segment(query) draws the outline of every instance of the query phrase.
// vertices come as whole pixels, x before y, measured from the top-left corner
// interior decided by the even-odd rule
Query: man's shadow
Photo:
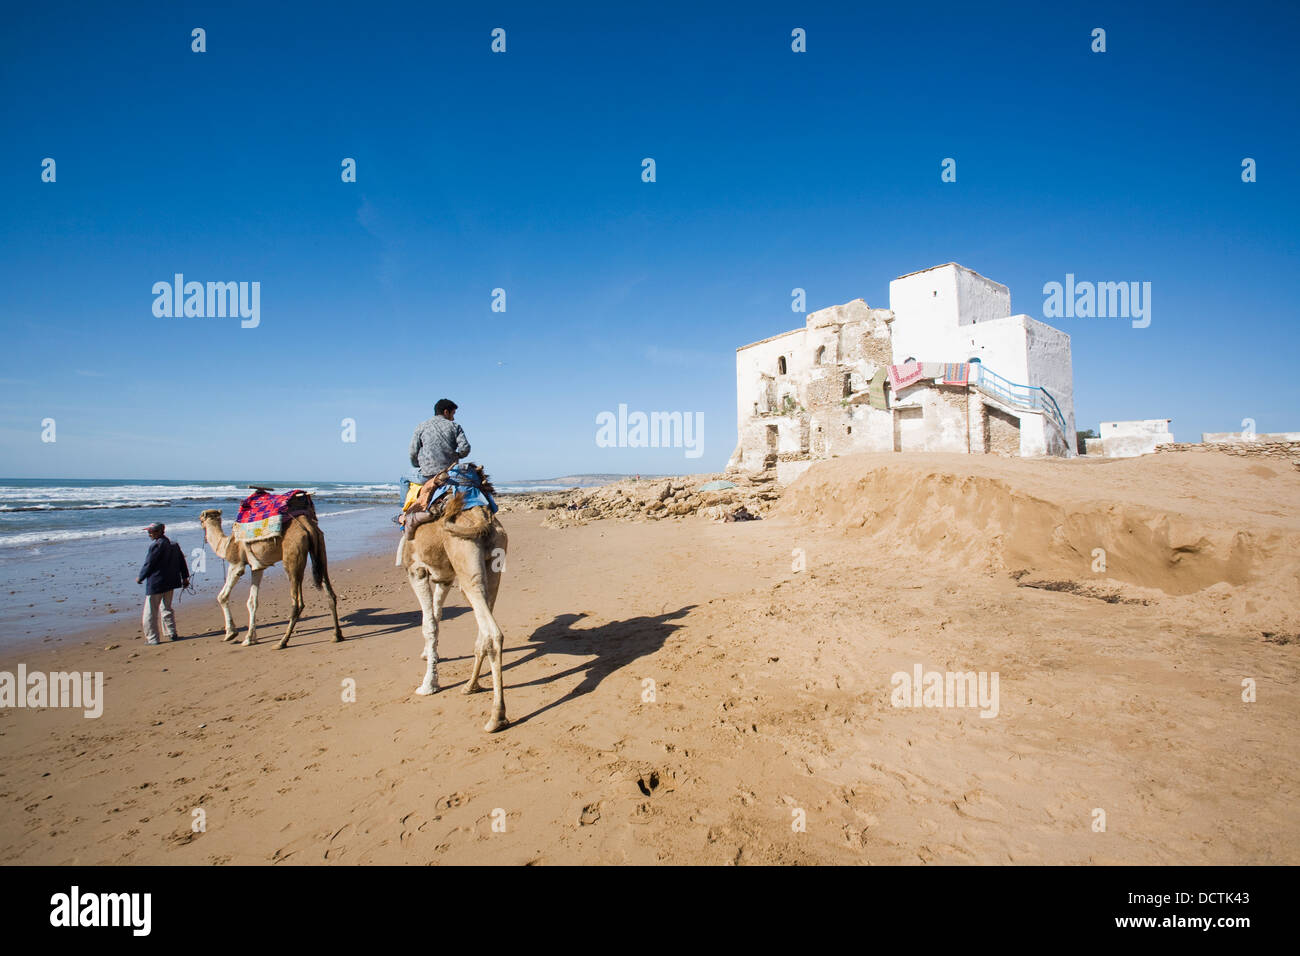
[[[573,613],[557,615],[553,621],[536,629],[529,638],[529,644],[515,650],[526,651],[523,656],[503,664],[503,672],[549,655],[568,655],[595,656],[594,660],[585,661],[563,670],[522,684],[506,684],[507,688],[548,684],[575,674],[582,674],[582,681],[562,697],[521,718],[513,719],[512,724],[520,724],[549,710],[593,691],[605,677],[660,649],[670,634],[682,626],[672,622],[684,616],[697,606],[689,605],[675,611],[653,616],[643,616],[610,622],[596,627],[576,629],[572,626],[587,615]]]

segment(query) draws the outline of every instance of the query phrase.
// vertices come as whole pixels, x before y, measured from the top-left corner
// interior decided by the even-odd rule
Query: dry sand
[[[846,457],[814,467],[763,521],[722,525],[699,518],[544,528],[540,511],[505,514],[512,547],[497,614],[506,634],[507,731],[483,735],[488,695],[461,696],[475,626],[461,594],[452,591],[441,635],[443,693],[414,696],[422,672],[417,605],[391,554],[333,564],[348,641],[333,645],[320,597],[309,592],[308,619],[286,651],[274,647],[286,613],[286,580],[277,570],[262,593],[262,645],[223,645],[216,605],[181,605],[184,642],[146,648],[134,620],[1,661],[0,669],[102,670],[108,678],[102,719],[59,710],[0,710],[0,862],[57,863],[1296,863],[1300,644],[1300,475],[1285,465],[1202,454],[1099,463],[886,455]],[[999,710],[891,707],[891,674],[925,670],[998,672]],[[1242,679],[1254,679],[1259,699],[1243,703]],[[1095,573],[1093,549],[1106,549],[1107,571]],[[356,680],[356,703],[342,701],[345,679]],[[191,830],[194,809],[206,813],[206,832]],[[1105,832],[1094,830],[1095,809],[1105,810]]]

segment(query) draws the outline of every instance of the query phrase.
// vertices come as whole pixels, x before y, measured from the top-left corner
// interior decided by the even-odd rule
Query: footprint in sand
[[[461,806],[470,799],[470,795],[464,793],[456,792],[438,799],[435,804],[436,810],[447,810],[452,808]]]

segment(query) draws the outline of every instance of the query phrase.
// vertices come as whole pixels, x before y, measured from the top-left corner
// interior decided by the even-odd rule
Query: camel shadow
[[[573,625],[587,615],[573,613],[557,615],[553,621],[536,629],[529,638],[529,645],[513,649],[527,652],[523,656],[503,664],[503,672],[547,656],[556,655],[594,656],[594,660],[587,660],[555,673],[520,684],[507,684],[507,688],[543,685],[577,674],[583,675],[581,682],[561,697],[523,717],[512,719],[514,725],[521,724],[551,709],[590,693],[609,675],[660,649],[670,634],[682,626],[673,622],[689,613],[697,605],[687,605],[675,611],[652,616],[643,616],[614,621],[596,627],[575,629]]]
[[[340,617],[341,626],[350,630],[345,631],[346,639],[375,637],[387,634],[407,630],[413,627],[419,629],[422,623],[422,612],[418,609],[407,611],[394,611],[382,608],[362,608]],[[455,618],[469,612],[469,608],[459,607],[443,607],[442,621]],[[354,633],[356,628],[378,628],[364,633]]]

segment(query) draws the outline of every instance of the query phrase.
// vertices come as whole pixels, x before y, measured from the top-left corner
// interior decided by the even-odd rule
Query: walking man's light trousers
[[[168,640],[176,640],[175,620],[172,608],[173,590],[148,595],[144,606],[142,623],[147,642],[151,644],[159,644],[159,619],[161,619],[161,627]]]

